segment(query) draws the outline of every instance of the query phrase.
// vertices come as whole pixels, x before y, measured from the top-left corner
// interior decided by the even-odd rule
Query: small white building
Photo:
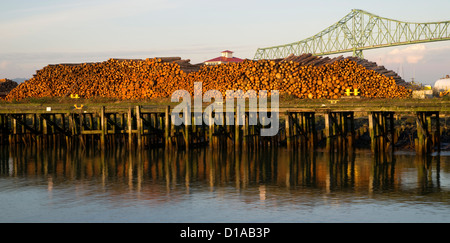
[[[235,57],[233,57],[233,52],[228,50],[226,50],[221,52],[221,56],[205,61],[204,62],[205,65],[215,65],[228,63],[233,62],[241,62],[245,60]]]

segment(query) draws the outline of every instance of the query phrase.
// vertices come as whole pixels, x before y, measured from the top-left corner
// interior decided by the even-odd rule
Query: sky
[[[312,36],[338,21],[353,9],[361,9],[380,16],[409,22],[429,22],[450,20],[450,0],[370,1],[336,1],[324,0],[318,1],[258,0],[182,0],[79,0],[75,1],[57,0],[0,0],[0,78],[31,78],[36,71],[50,64],[69,63],[98,62],[105,61],[111,58],[147,58],[167,56],[178,56],[184,59],[190,59],[193,64],[217,57],[224,50],[232,50],[235,57],[253,59],[257,48],[292,43]],[[400,74],[407,81],[413,80],[425,84],[432,84],[440,78],[450,73],[450,41],[439,42],[393,47],[364,51],[364,57]],[[353,55],[345,52],[344,56]]]

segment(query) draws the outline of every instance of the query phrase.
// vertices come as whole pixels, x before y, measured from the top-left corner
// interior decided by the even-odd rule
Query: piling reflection
[[[421,156],[417,156],[414,162],[416,166],[418,173],[418,179],[417,179],[419,187],[418,188],[418,193],[423,194],[439,191],[441,190],[440,183],[440,169],[441,165],[439,156],[435,157],[425,155]]]
[[[230,150],[216,151],[208,148],[188,151],[146,150],[136,150],[118,149],[110,151],[52,149],[42,151],[32,147],[21,148],[17,147],[0,147],[0,177],[40,177],[47,180],[49,189],[69,183],[88,183],[120,192],[127,191],[157,193],[170,193],[175,190],[181,190],[191,194],[193,187],[213,191],[218,188],[234,188],[238,191],[243,191],[249,188],[256,188],[262,201],[270,193],[275,193],[273,188],[298,191],[307,188],[317,189],[324,193],[346,192],[367,192],[371,193],[405,191],[405,190],[422,194],[441,190],[441,172],[449,173],[446,164],[440,164],[441,157],[395,155],[391,154],[376,156],[362,152],[349,151],[342,153],[318,152],[301,152],[278,148],[250,152]]]
[[[394,189],[396,186],[395,175],[395,164],[396,160],[395,156],[391,153],[387,154],[385,153],[381,153],[373,157],[373,177],[371,187],[371,191],[380,191],[380,192]]]
[[[327,190],[331,191],[339,189],[350,189],[354,188],[355,184],[355,171],[354,164],[355,160],[354,151],[339,153],[327,153],[326,156],[329,163],[329,172],[327,177],[329,177],[328,181],[328,185]]]

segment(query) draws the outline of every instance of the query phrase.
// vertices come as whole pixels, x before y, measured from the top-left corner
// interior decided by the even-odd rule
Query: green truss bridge
[[[450,31],[449,29],[450,21],[421,23],[404,22],[386,18],[375,15],[362,10],[354,9],[347,15],[338,22],[315,35],[309,38],[296,42],[288,44],[264,48],[258,48],[254,58],[255,60],[285,58],[291,54],[298,55],[305,53],[310,53],[317,56],[353,52],[353,56],[359,57],[363,58],[363,50],[412,44],[441,41],[450,40]]]

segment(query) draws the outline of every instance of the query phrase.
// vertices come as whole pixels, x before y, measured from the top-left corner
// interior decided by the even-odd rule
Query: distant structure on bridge
[[[245,60],[235,57],[233,57],[233,52],[228,50],[226,50],[221,52],[221,56],[213,59],[208,60],[203,63],[206,65],[215,65],[228,63],[233,62],[241,62]]]
[[[333,25],[313,36],[303,40],[288,44],[264,48],[258,48],[254,58],[255,60],[262,59],[272,59],[285,58],[292,54],[296,56],[309,53],[318,56],[336,54],[340,53],[353,52],[353,56],[363,58],[363,50],[403,45],[440,41],[450,40],[450,21],[419,23],[399,21],[378,16],[359,9],[353,9],[350,13]]]

